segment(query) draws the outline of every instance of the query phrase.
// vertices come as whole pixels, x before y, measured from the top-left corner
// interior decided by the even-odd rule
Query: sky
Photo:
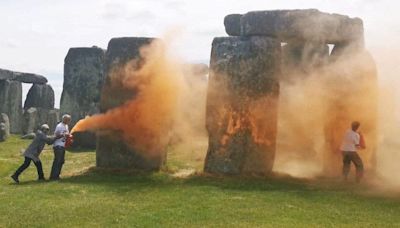
[[[62,90],[64,59],[70,47],[90,47],[94,45],[106,49],[108,41],[113,37],[134,36],[160,37],[168,30],[179,28],[180,32],[176,35],[178,40],[175,50],[182,59],[189,62],[201,62],[208,63],[213,38],[219,36],[226,36],[223,24],[223,19],[225,15],[233,13],[244,13],[255,10],[292,9],[315,8],[328,13],[336,13],[363,18],[367,49],[370,50],[378,64],[381,82],[388,84],[395,84],[400,82],[396,76],[400,69],[400,65],[395,55],[399,53],[398,39],[400,35],[400,15],[397,11],[400,7],[400,2],[393,0],[309,0],[305,1],[291,0],[204,0],[200,1],[186,0],[136,0],[132,1],[114,0],[14,0],[0,0],[0,26],[1,30],[0,41],[0,68],[42,74],[48,78],[55,91],[56,97],[56,107],[60,106],[59,101]],[[24,95],[30,85],[24,85]]]

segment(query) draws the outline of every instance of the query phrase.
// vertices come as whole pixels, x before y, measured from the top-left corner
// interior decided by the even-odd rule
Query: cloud
[[[140,11],[133,12],[125,19],[132,20],[142,20],[140,21],[146,20],[144,21],[152,20],[156,18],[156,15],[152,12],[148,10],[142,10]]]
[[[127,6],[121,3],[117,3],[113,2],[115,3],[108,3],[104,4],[103,11],[101,14],[101,17],[107,20],[113,20],[126,17],[127,13]]]

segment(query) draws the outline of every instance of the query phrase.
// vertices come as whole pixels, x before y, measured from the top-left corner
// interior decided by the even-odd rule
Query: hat
[[[49,126],[47,124],[43,124],[41,127],[42,130],[49,130]]]

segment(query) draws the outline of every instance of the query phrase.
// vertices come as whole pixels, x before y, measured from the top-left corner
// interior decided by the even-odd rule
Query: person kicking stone
[[[19,177],[22,172],[30,166],[31,160],[34,163],[37,169],[38,179],[42,181],[45,180],[43,172],[42,165],[41,161],[39,157],[46,143],[50,145],[55,141],[56,137],[52,136],[46,136],[49,131],[49,127],[47,124],[43,124],[40,129],[41,130],[38,130],[32,142],[23,154],[24,158],[25,158],[24,162],[16,171],[11,177],[16,183],[19,183]]]
[[[71,120],[71,116],[67,114],[66,114],[62,116],[62,121],[57,125],[54,133],[57,138],[53,145],[54,155],[54,160],[52,166],[50,177],[50,180],[59,180],[63,164],[64,164],[65,160],[65,147],[66,139],[69,135],[69,131],[68,124],[69,124]]]

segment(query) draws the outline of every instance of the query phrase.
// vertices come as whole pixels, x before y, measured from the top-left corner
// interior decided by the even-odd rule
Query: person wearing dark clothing
[[[54,143],[55,137],[47,136],[47,134],[49,131],[49,127],[47,124],[43,124],[45,125],[42,125],[40,130],[38,130],[33,141],[25,151],[23,155],[25,158],[24,162],[16,171],[11,177],[16,183],[19,183],[19,177],[24,170],[29,167],[31,162],[33,161],[37,169],[38,176],[38,180],[45,180],[43,172],[42,164],[39,157],[45,145],[46,144],[50,144],[49,145]]]

